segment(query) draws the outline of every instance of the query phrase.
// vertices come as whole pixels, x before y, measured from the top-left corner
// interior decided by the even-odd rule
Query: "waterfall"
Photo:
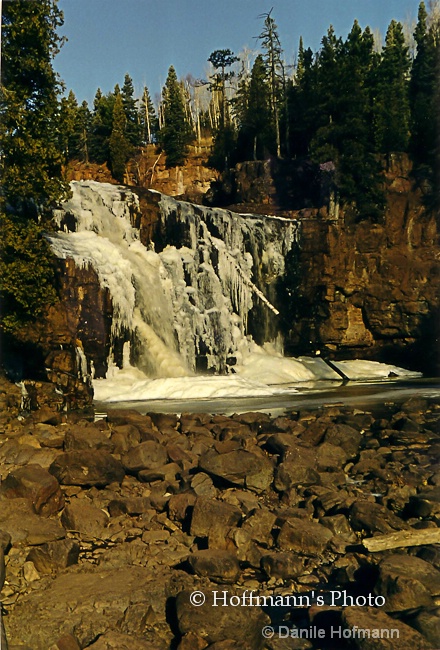
[[[70,258],[80,267],[90,266],[96,271],[101,286],[110,292],[113,310],[111,333],[112,351],[119,341],[130,341],[131,361],[150,377],[178,377],[188,375],[200,369],[223,373],[240,360],[246,347],[251,345],[249,317],[255,312],[254,322],[264,320],[275,334],[279,310],[276,305],[276,281],[284,274],[284,257],[299,238],[299,223],[293,220],[279,218],[236,214],[226,210],[192,205],[151,191],[151,207],[157,202],[160,216],[151,245],[147,247],[141,243],[139,227],[140,209],[138,195],[125,187],[88,181],[71,183],[72,197],[54,214],[60,231],[46,237],[58,258]],[[113,361],[111,351],[108,363]]]

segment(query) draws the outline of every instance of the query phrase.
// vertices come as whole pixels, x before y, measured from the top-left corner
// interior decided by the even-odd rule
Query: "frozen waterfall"
[[[141,243],[139,229],[134,226],[140,209],[138,195],[123,187],[88,181],[71,183],[72,197],[54,214],[61,231],[47,237],[53,249],[59,258],[71,258],[79,268],[90,265],[97,273],[101,286],[109,290],[113,307],[111,338],[114,344],[119,336],[130,341],[133,363],[151,377],[176,377],[186,375],[201,369],[222,373],[237,362],[250,342],[248,320],[251,309],[255,306],[263,312],[267,321],[277,317],[275,282],[284,273],[284,257],[299,236],[299,222],[271,217],[242,216],[225,210],[208,208],[177,201],[165,195],[159,195],[160,222],[155,236],[157,252],[153,241],[148,248]],[[272,295],[264,295],[268,288],[273,287]]]

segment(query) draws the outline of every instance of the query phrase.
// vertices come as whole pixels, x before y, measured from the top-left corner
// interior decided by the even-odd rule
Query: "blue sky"
[[[65,23],[60,33],[69,39],[53,63],[67,87],[75,92],[78,100],[92,101],[98,86],[105,92],[112,91],[116,83],[122,84],[127,71],[133,79],[136,95],[140,95],[144,84],[148,86],[153,99],[165,81],[169,66],[173,64],[180,78],[190,73],[197,78],[205,77],[208,57],[213,50],[228,48],[237,54],[245,47],[256,49],[258,44],[254,37],[261,32],[263,20],[257,17],[273,8],[272,15],[278,25],[281,42],[288,63],[293,61],[298,48],[299,36],[303,36],[305,46],[316,50],[329,25],[333,24],[337,34],[345,38],[356,17],[363,28],[369,25],[372,30],[379,28],[383,35],[392,18],[403,21],[416,18],[419,0],[59,0],[59,6],[64,12]]]

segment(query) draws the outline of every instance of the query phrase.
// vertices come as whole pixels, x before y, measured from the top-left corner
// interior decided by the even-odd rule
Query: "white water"
[[[160,239],[170,243],[159,253],[142,245],[139,232],[133,225],[140,210],[137,195],[122,187],[89,181],[71,183],[73,196],[56,214],[59,226],[69,223],[69,232],[59,232],[48,237],[55,254],[63,259],[72,258],[78,267],[91,266],[97,274],[101,286],[108,289],[113,307],[111,334],[112,349],[125,341],[131,343],[131,354],[127,355],[123,369],[115,368],[112,350],[109,358],[107,378],[94,379],[95,399],[114,401],[168,398],[174,399],[283,394],[285,384],[340,379],[339,375],[319,358],[286,359],[275,345],[266,342],[264,349],[254,343],[248,333],[249,312],[255,304],[260,305],[261,318],[269,320],[277,317],[278,311],[274,301],[276,280],[284,274],[284,259],[294,242],[299,242],[299,224],[291,220],[235,214],[225,210],[194,206],[160,194]],[[351,379],[413,374],[393,366],[358,361],[335,364]],[[199,358],[203,358],[207,369],[224,374],[233,366],[233,374],[226,376],[194,376]],[[85,360],[79,347],[79,363],[83,371]]]

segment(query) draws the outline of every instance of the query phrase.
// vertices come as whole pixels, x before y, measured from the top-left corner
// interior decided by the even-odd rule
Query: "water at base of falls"
[[[139,212],[138,196],[126,188],[88,181],[71,183],[72,197],[55,215],[59,225],[69,223],[70,231],[48,235],[47,239],[56,255],[64,259],[70,258],[80,267],[90,266],[95,270],[101,286],[109,291],[112,303],[111,350],[129,342],[131,351],[126,357],[125,367],[115,369],[112,351],[109,358],[107,378],[96,378],[94,382],[96,400],[183,399],[187,396],[206,398],[230,396],[281,395],[286,390],[282,384],[340,380],[340,376],[320,358],[287,359],[268,342],[261,348],[249,337],[248,322],[251,311],[258,303],[260,317],[273,325],[279,314],[276,304],[276,282],[284,274],[284,258],[293,245],[299,245],[299,224],[293,220],[238,215],[225,210],[194,206],[159,194],[161,252],[155,253],[153,244],[148,248],[141,243],[139,230],[132,225]],[[400,369],[371,362],[341,362],[340,367],[345,375],[356,379],[409,374]],[[229,373],[229,377],[195,375],[199,358],[204,358],[205,369],[217,374]]]

